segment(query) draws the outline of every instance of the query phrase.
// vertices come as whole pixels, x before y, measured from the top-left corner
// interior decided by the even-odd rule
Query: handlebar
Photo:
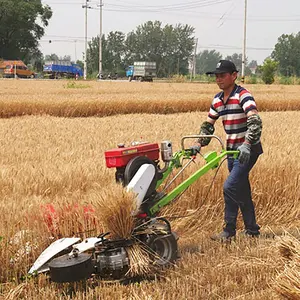
[[[222,150],[226,150],[225,149],[224,145],[222,141],[218,136],[214,135],[190,135],[182,137],[181,142],[181,146],[183,151],[185,149],[184,145],[184,141],[187,139],[206,138],[213,138],[217,139],[220,144],[222,148]]]

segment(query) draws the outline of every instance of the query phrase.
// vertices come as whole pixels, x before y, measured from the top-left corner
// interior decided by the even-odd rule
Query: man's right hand
[[[195,156],[195,154],[196,156],[199,152],[200,154],[201,146],[200,144],[196,144],[194,145],[189,148],[191,151],[191,155]]]

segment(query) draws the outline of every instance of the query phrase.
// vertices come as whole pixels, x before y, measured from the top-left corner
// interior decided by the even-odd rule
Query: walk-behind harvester
[[[151,263],[159,267],[164,267],[173,263],[178,257],[177,235],[172,231],[170,224],[166,218],[158,216],[159,210],[177,198],[192,184],[210,170],[218,167],[221,161],[229,155],[238,157],[238,151],[227,151],[219,137],[214,135],[206,136],[217,140],[222,147],[221,152],[213,151],[202,155],[201,150],[197,151],[192,147],[186,150],[184,142],[188,139],[197,139],[205,137],[200,135],[192,135],[181,138],[181,148],[178,152],[172,153],[172,143],[168,141],[162,141],[160,149],[158,143],[133,143],[129,148],[120,143],[117,148],[105,152],[106,166],[110,168],[116,168],[115,177],[117,182],[122,183],[128,190],[133,191],[136,195],[137,208],[134,214],[136,222],[130,239],[113,239],[109,237],[109,233],[102,233],[96,237],[91,237],[84,240],[75,237],[58,239],[42,252],[29,271],[30,274],[37,274],[49,271],[51,280],[55,282],[72,282],[87,279],[94,275],[102,278],[119,279],[125,276],[129,270],[130,262],[126,249],[135,244],[140,245],[147,249],[151,258]],[[198,153],[205,159],[206,163],[193,174],[170,191],[170,186],[176,184],[178,176],[195,160]],[[159,151],[164,165],[160,166]],[[179,172],[171,172],[177,168]]]

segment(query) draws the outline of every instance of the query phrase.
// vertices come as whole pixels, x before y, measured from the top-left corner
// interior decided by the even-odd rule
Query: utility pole
[[[196,74],[196,57],[197,51],[198,39],[197,37],[195,44],[194,54],[193,61],[193,78],[195,78]]]
[[[196,71],[196,55],[197,49],[198,39],[199,38],[195,39],[195,45],[193,59],[191,72],[190,76],[190,80],[191,82],[194,77],[195,79]]]
[[[77,61],[77,45],[76,47],[77,40],[76,39],[74,40],[75,46],[75,64]]]
[[[87,25],[88,21],[87,20],[88,15],[87,11],[89,7],[90,8],[92,7],[88,6],[88,2],[91,0],[85,0],[85,5],[82,5],[82,8],[85,8],[85,47],[84,64],[84,80],[88,79],[87,78]]]
[[[101,80],[102,76],[101,77],[102,73],[102,14],[103,0],[100,0],[100,26],[99,43],[99,80]]]
[[[244,30],[243,45],[242,62],[242,76],[241,80],[243,84],[244,83],[245,77],[245,70],[246,52],[246,33],[247,15],[247,0],[245,0],[245,4],[244,19]]]

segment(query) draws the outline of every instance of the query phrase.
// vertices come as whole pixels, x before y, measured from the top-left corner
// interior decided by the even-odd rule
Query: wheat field
[[[246,86],[255,95],[263,122],[262,140],[264,152],[251,173],[251,180],[258,221],[267,237],[253,240],[238,236],[236,241],[229,244],[221,244],[211,241],[209,236],[222,228],[223,218],[222,186],[227,174],[226,163],[222,165],[208,194],[208,189],[215,174],[213,170],[198,181],[179,199],[164,209],[162,214],[169,217],[173,228],[179,236],[180,259],[173,267],[157,275],[154,279],[125,285],[119,283],[89,282],[85,284],[65,285],[50,283],[45,275],[34,278],[26,278],[26,273],[41,251],[61,234],[69,237],[75,233],[98,234],[102,231],[98,201],[102,194],[113,192],[114,170],[105,168],[104,151],[122,143],[128,144],[137,140],[156,142],[172,140],[174,152],[180,149],[181,136],[197,133],[201,122],[205,119],[212,96],[217,92],[216,85],[161,83],[146,84],[114,82],[101,83],[93,82],[69,84],[65,81],[12,81],[0,81],[0,134],[1,138],[0,157],[0,298],[9,299],[216,299],[300,299],[299,287],[300,221],[300,154],[299,150],[300,130],[298,124],[300,99],[297,86]],[[56,224],[50,233],[46,215],[48,207],[54,207],[58,215]],[[196,163],[181,179],[195,171],[203,162],[199,156]],[[220,120],[216,127],[216,134],[225,139]],[[191,216],[184,218],[171,218],[175,215],[186,216],[190,210],[197,210]],[[215,141],[203,152],[220,148]],[[89,214],[83,207],[93,207],[93,213]],[[242,223],[239,218],[238,229],[243,230]]]

